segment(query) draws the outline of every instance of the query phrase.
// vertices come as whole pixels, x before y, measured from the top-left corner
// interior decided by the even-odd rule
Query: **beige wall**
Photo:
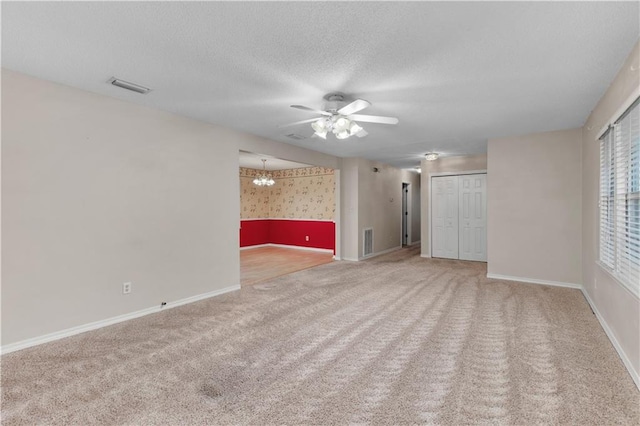
[[[640,372],[640,300],[624,288],[597,264],[598,254],[598,206],[599,184],[599,145],[596,140],[597,134],[614,116],[626,100],[640,92],[640,42],[633,49],[618,74],[585,123],[582,135],[582,183],[582,230],[583,282],[584,288],[627,359],[627,363],[635,372],[636,380]]]
[[[488,274],[580,285],[581,280],[581,128],[508,138],[489,140],[488,147],[487,207],[488,229]]]
[[[343,158],[340,163],[341,183],[341,190],[342,258],[346,260],[358,260],[363,258],[363,231],[367,228],[374,228],[374,254],[383,252],[401,246],[402,193],[402,182],[410,183],[418,193],[418,202],[412,209],[418,212],[412,222],[412,233],[415,238],[419,238],[420,222],[419,186],[420,185],[418,173],[397,169],[382,163],[359,158]],[[378,172],[373,171],[374,166],[378,168]]]
[[[420,214],[422,226],[421,227],[421,255],[429,258],[431,251],[431,242],[429,225],[430,205],[430,186],[429,184],[430,174],[437,173],[450,173],[474,171],[485,171],[487,168],[487,157],[484,153],[480,155],[444,157],[434,161],[427,161],[423,159],[421,163],[421,194],[420,199],[421,207]]]
[[[364,159],[358,159],[358,204],[359,208],[358,215],[358,257],[363,258],[363,231],[367,228],[373,228],[374,232],[373,245],[373,253],[378,253],[401,246],[402,183],[402,171],[385,164]],[[374,166],[378,168],[378,172],[373,171]]]
[[[157,306],[163,301],[170,302],[239,285],[238,222],[239,210],[238,149],[248,150],[300,162],[333,168],[339,164],[337,158],[212,125],[27,76],[2,69],[2,247],[2,346]],[[133,281],[133,293],[122,296],[122,282]]]
[[[358,260],[359,256],[359,241],[358,214],[359,210],[358,205],[358,170],[359,158],[344,158],[340,160],[340,211],[341,233],[340,237],[341,241],[341,258],[347,260]]]
[[[237,141],[237,146],[239,150],[254,153],[259,155],[261,154],[277,158],[295,162],[334,169],[339,169],[340,159],[337,157],[288,144],[266,139],[256,136],[243,133],[243,137]]]
[[[170,114],[2,70],[2,199],[3,203],[2,244],[4,249],[2,277],[2,343],[6,344],[176,300],[236,285],[239,281],[238,250],[229,250],[227,246],[237,247],[238,190],[237,171],[239,166],[235,140],[241,135]],[[133,282],[133,293],[123,296],[120,285],[127,281]]]

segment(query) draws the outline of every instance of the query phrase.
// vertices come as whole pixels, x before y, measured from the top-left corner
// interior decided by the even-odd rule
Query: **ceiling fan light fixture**
[[[340,117],[335,120],[335,122],[333,126],[333,131],[336,136],[340,133],[347,132],[349,135],[349,130],[351,125],[351,121],[348,119],[344,117]]]
[[[349,131],[350,135],[355,135],[364,129],[356,123],[352,121],[350,126]]]
[[[325,132],[326,134],[326,127],[323,119],[319,119],[321,120],[314,121],[311,125],[311,126],[316,133],[320,133]]]
[[[337,139],[347,139],[350,135],[348,130],[342,130],[344,131],[334,132],[334,133]]]
[[[439,158],[439,154],[434,152],[430,153],[428,153],[425,155],[425,159],[428,161],[434,161],[438,159]]]
[[[361,138],[367,136],[367,132],[353,120],[358,120],[359,122],[385,124],[398,124],[398,119],[394,117],[390,117],[355,114],[363,109],[371,106],[371,103],[362,99],[357,99],[344,106],[345,98],[342,94],[332,93],[323,98],[327,101],[322,110],[315,109],[301,105],[291,105],[292,108],[313,112],[321,115],[322,117],[308,119],[278,126],[279,127],[285,127],[309,123],[315,133],[314,136],[326,139],[328,133],[332,133],[338,139],[346,139],[354,135]]]

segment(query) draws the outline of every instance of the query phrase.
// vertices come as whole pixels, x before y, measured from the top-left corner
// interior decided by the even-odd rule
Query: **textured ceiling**
[[[256,134],[268,138],[339,156],[358,156],[402,167],[416,166],[423,153],[434,150],[448,155],[484,153],[488,138],[582,126],[638,38],[639,3],[463,2],[298,2],[294,3],[196,2],[76,2],[59,3],[2,2],[2,66],[34,76]],[[369,134],[366,138],[292,140],[285,134],[312,135],[309,124],[280,130],[276,125],[314,117],[311,113],[290,108],[291,103],[321,108],[324,94],[336,91],[373,103],[363,114],[397,116],[399,125],[362,124]],[[105,84],[111,75],[153,88],[149,95],[139,95]]]

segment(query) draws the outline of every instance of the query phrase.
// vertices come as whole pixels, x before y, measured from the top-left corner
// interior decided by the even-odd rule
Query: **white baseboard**
[[[272,244],[270,244],[266,243],[268,244],[263,244],[255,245],[240,247],[240,250],[246,250],[258,248],[270,246]]]
[[[234,285],[217,290],[177,300],[172,302],[168,302],[165,306],[161,307],[160,310],[164,310],[184,305],[198,301],[221,295],[229,292],[236,291],[241,289],[241,285]]]
[[[638,389],[640,390],[640,376],[638,372],[634,370],[633,364],[630,361],[607,323],[599,312],[595,304],[594,304],[586,290],[582,287],[582,292],[584,296],[606,334],[614,347],[634,382]]]
[[[420,244],[421,242],[419,239],[418,241],[412,242],[408,245],[410,246],[414,246]]]
[[[553,286],[577,289],[582,289],[582,285],[574,283],[561,282],[555,281],[535,279],[534,278],[518,277],[487,273],[487,278],[527,283]]]
[[[286,248],[301,250],[320,252],[333,254],[333,250],[331,249],[326,249],[310,247],[299,246],[291,245],[279,244],[269,243],[268,246]]]
[[[425,258],[430,258],[428,259],[432,258],[431,255],[425,254],[421,254],[420,257]]]
[[[402,246],[397,246],[399,247],[394,247],[383,251],[374,253],[367,256],[360,257],[358,260],[366,260],[389,253],[402,249]]]
[[[5,345],[0,348],[0,354],[5,354],[9,353],[68,337],[115,324],[172,308],[216,296],[233,291],[240,290],[240,285],[235,285],[221,289],[167,303],[164,307],[160,306],[152,307],[102,320],[89,323],[59,331],[9,344]]]
[[[381,252],[372,254],[366,257],[354,258],[343,257],[342,260],[347,261],[358,262],[364,260],[366,260],[398,250],[402,248],[403,247],[397,247],[395,248],[389,249]]]

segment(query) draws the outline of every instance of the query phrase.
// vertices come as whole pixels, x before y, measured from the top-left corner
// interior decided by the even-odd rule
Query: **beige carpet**
[[[262,283],[222,296],[4,356],[2,360],[2,424],[63,424],[79,425],[154,424],[185,425],[223,424],[336,424],[359,423],[390,424],[631,424],[640,424],[639,393],[579,290],[487,280],[485,264],[419,258],[416,249],[406,249],[365,262],[335,262]]]

